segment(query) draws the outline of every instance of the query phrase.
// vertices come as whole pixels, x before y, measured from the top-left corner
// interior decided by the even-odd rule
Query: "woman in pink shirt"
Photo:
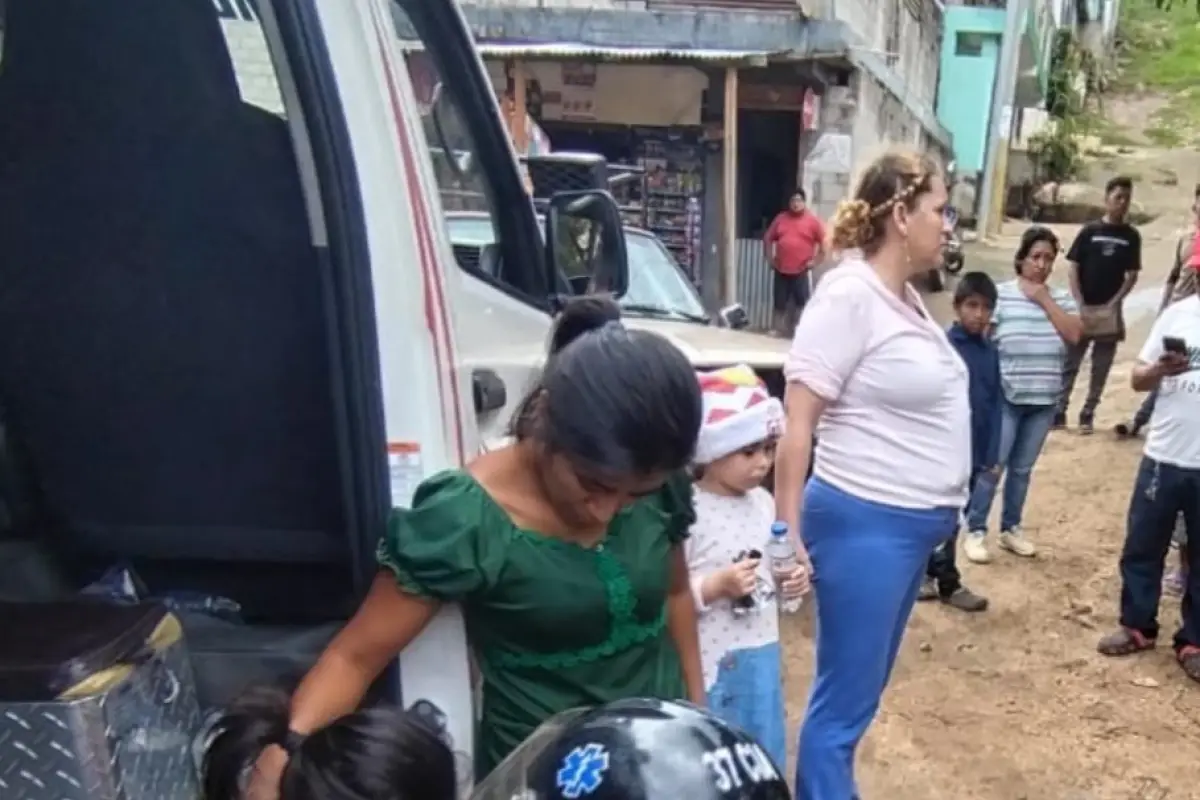
[[[846,253],[840,264],[823,278],[798,325],[786,370],[786,432],[777,455],[776,500],[778,518],[800,532],[814,576],[818,615],[816,673],[800,737],[796,787],[798,800],[850,800],[858,797],[853,774],[854,750],[875,715],[886,685],[930,554],[955,529],[959,510],[965,503],[971,462],[967,370],[940,327],[932,319],[908,279],[940,264],[942,212],[948,196],[938,164],[915,153],[899,152],[880,157],[863,173],[852,200],[841,203],[833,223],[832,248]],[[814,434],[819,440],[811,479],[805,484]]]

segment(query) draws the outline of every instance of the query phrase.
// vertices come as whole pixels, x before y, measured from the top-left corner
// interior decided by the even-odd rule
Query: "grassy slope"
[[[1200,148],[1200,17],[1194,0],[1177,0],[1170,12],[1156,9],[1153,0],[1122,0],[1120,35],[1123,45],[1119,60],[1122,68],[1118,88],[1161,93],[1169,98],[1167,105],[1155,114],[1146,130],[1147,138],[1164,147],[1191,146]]]

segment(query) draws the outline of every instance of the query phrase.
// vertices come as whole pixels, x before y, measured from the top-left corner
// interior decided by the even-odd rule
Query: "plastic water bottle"
[[[772,524],[770,531],[770,539],[767,545],[767,554],[770,559],[770,566],[776,587],[777,605],[782,613],[795,613],[801,609],[802,597],[786,598],[782,591],[782,582],[790,576],[796,567],[800,564],[795,547],[789,535],[789,526],[780,520]]]

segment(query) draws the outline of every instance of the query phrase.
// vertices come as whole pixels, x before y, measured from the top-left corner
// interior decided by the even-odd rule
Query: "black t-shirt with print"
[[[1111,301],[1119,291],[1128,272],[1135,272],[1141,270],[1141,238],[1139,232],[1129,223],[1112,223],[1101,220],[1088,223],[1082,227],[1067,254],[1067,259],[1077,264],[1081,294],[1085,305],[1102,305]]]

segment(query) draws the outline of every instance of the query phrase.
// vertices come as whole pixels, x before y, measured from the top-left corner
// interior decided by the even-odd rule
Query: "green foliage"
[[[1087,129],[1088,118],[1085,112],[1085,97],[1079,90],[1079,76],[1084,73],[1090,75],[1094,65],[1086,52],[1078,44],[1071,30],[1065,29],[1056,33],[1052,47],[1047,93],[1047,110],[1053,119],[1044,129],[1030,137],[1028,151],[1039,180],[1061,182],[1071,180],[1079,176],[1083,168],[1083,154],[1078,139]],[[1089,87],[1093,81],[1087,80]]]
[[[1146,138],[1161,147],[1200,146],[1200,19],[1194,2],[1175,2],[1170,11],[1156,7],[1155,0],[1122,0],[1116,47],[1116,59],[1119,71],[1118,89],[1129,92],[1149,92],[1161,94],[1166,102],[1161,108],[1153,112],[1145,129]]]
[[[1078,45],[1071,29],[1061,29],[1056,32],[1051,51],[1050,72],[1047,80],[1046,105],[1049,114],[1059,119],[1068,118],[1082,111],[1083,99],[1076,90],[1076,77],[1084,67],[1085,53]]]
[[[1200,78],[1200,18],[1197,14],[1194,2],[1175,2],[1170,12],[1156,7],[1154,0],[1123,0],[1119,20],[1117,50],[1126,89],[1140,84],[1146,88],[1167,89],[1185,89],[1195,85]]]
[[[1084,165],[1083,156],[1074,127],[1063,120],[1057,120],[1029,138],[1028,153],[1034,164],[1039,179],[1043,181],[1063,182],[1072,180],[1080,175]]]

